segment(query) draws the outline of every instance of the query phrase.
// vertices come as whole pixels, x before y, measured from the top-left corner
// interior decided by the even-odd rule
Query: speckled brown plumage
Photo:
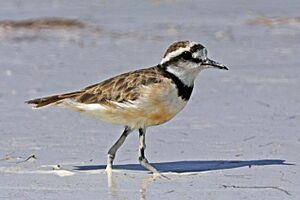
[[[79,91],[46,97],[35,99],[26,102],[30,104],[35,104],[35,107],[40,107],[45,106],[52,103],[59,103],[62,99],[70,98],[76,102],[90,104],[94,103],[98,103],[102,104],[109,103],[109,101],[120,102],[135,101],[141,94],[142,86],[147,86],[156,83],[160,83],[164,77],[163,72],[160,68],[156,66],[150,68],[138,70],[131,72],[122,74],[104,81],[87,87]]]
[[[161,74],[161,70],[157,67],[153,67],[145,69],[139,70],[127,73],[108,79],[98,84],[93,85],[81,90],[83,93],[75,97],[75,100],[81,103],[103,103],[107,101],[121,102],[128,101],[132,101],[136,100],[139,96],[141,87],[160,82],[163,77]]]

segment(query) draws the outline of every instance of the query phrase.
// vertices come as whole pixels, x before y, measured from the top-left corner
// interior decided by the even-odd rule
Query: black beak
[[[205,60],[202,64],[202,65],[206,65],[211,66],[215,68],[227,70],[229,69],[224,65],[209,59]]]

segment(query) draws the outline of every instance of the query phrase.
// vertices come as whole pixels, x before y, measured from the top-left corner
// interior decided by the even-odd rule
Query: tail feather
[[[34,108],[38,108],[46,106],[52,104],[59,104],[63,99],[72,98],[76,97],[78,94],[81,94],[81,91],[77,91],[77,92],[66,93],[64,94],[56,95],[45,97],[29,100],[24,103],[31,104],[32,104]]]

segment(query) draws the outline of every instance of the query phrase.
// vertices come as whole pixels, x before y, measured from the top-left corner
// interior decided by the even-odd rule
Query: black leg
[[[148,161],[145,156],[145,147],[146,149],[145,139],[146,129],[144,128],[140,128],[139,131],[139,161],[142,166],[150,171],[154,174],[160,174],[158,170],[153,167]]]

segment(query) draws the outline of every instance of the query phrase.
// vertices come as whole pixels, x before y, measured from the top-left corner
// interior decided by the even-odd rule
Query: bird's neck
[[[158,67],[163,71],[163,75],[168,78],[170,78],[174,84],[175,84],[178,91],[178,96],[182,98],[183,100],[188,101],[190,97],[193,90],[194,85],[193,82],[188,85],[184,82],[182,80],[177,74],[172,72],[172,70],[166,70],[169,68],[164,68],[159,65]]]
[[[183,66],[171,65],[167,65],[169,66],[164,66],[164,70],[174,75],[185,85],[189,87],[193,87],[194,83],[195,80],[200,71],[200,69],[198,68],[193,68],[189,66],[181,67]]]

